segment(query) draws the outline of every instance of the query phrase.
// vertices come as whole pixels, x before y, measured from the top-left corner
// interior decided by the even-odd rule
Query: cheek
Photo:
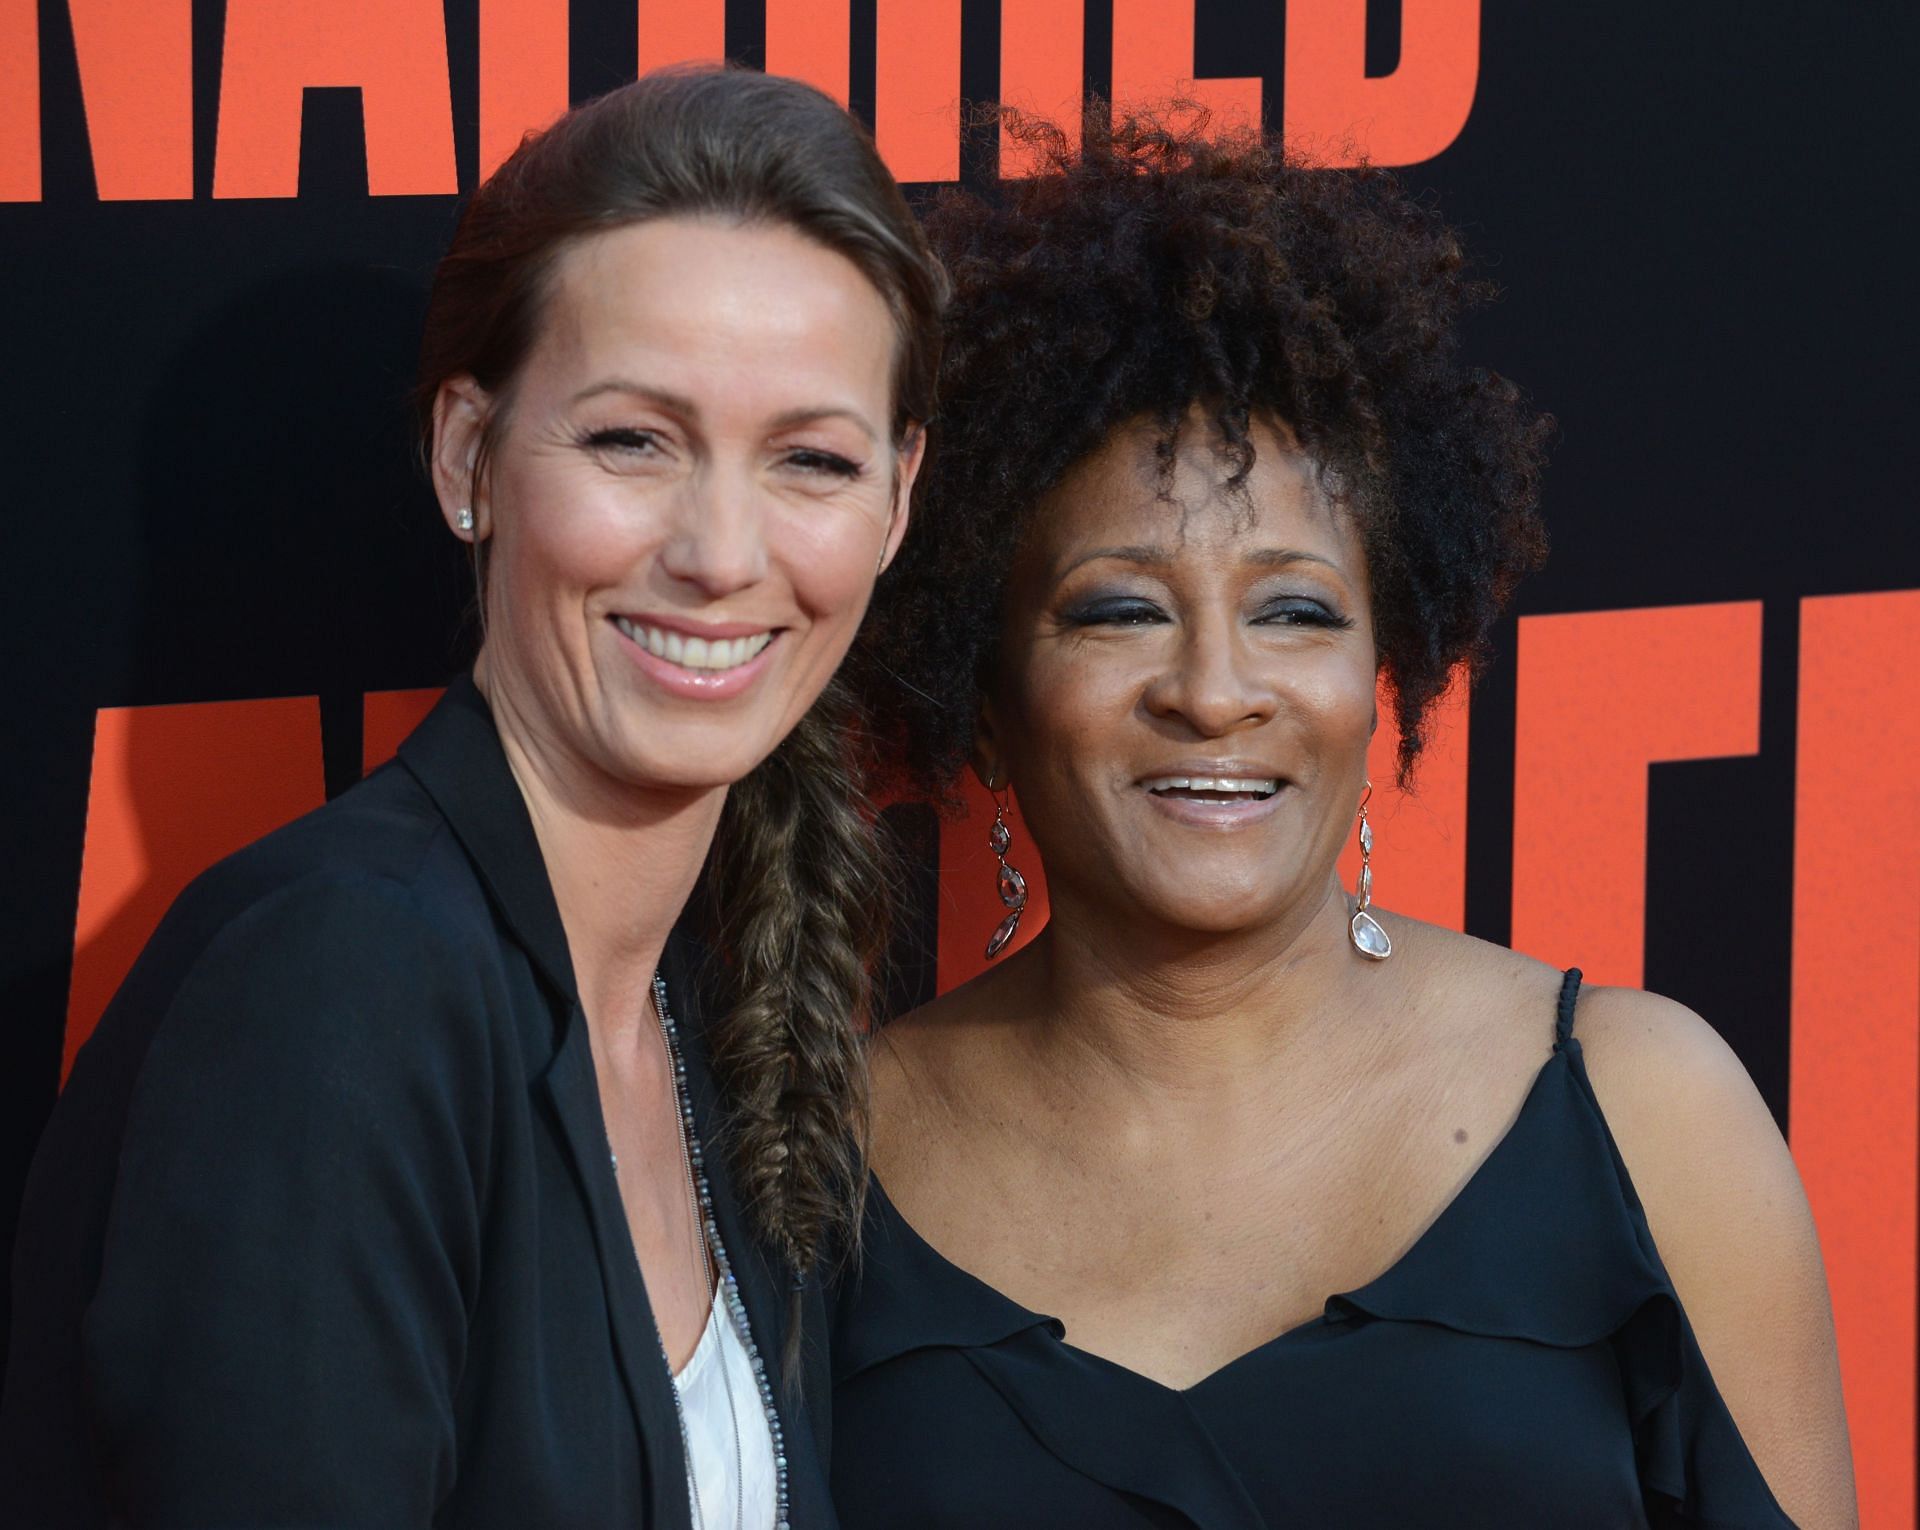
[[[501,486],[512,491],[496,498],[495,570],[518,598],[566,599],[581,592],[626,582],[633,569],[646,558],[655,539],[649,529],[653,520],[614,484],[554,482],[555,475],[523,475],[523,481]]]
[[[1304,726],[1327,746],[1344,751],[1355,747],[1364,752],[1371,732],[1375,713],[1377,678],[1373,666],[1354,655],[1328,655],[1323,662],[1289,666],[1284,673],[1284,688]]]
[[[1017,677],[1014,688],[1018,739],[1009,740],[1010,750],[1030,780],[1037,775],[1072,777],[1115,757],[1135,716],[1144,680],[1134,667],[1112,654],[1102,654],[1068,643],[1027,651],[1010,669]]]
[[[855,622],[864,611],[875,581],[885,526],[884,509],[817,506],[777,511],[768,529],[770,561],[787,575],[797,604],[816,622],[830,623],[841,616]]]

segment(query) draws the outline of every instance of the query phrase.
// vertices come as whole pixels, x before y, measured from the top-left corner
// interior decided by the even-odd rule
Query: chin
[[[632,757],[621,774],[630,785],[642,790],[702,792],[731,787],[747,777],[761,761],[761,756],[746,757],[738,761],[720,759],[661,758],[657,750],[644,757]]]
[[[1270,893],[1222,889],[1216,885],[1205,889],[1186,890],[1159,888],[1133,900],[1136,910],[1171,930],[1210,936],[1231,936],[1258,929],[1278,918]]]
[[[717,741],[700,729],[699,733],[663,727],[646,728],[637,739],[614,739],[602,757],[608,774],[635,790],[700,792],[731,786],[752,772],[766,757],[764,753],[741,747],[738,738]]]

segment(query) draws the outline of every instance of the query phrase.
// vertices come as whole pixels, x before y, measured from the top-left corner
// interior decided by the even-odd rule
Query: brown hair
[[[468,373],[497,400],[491,425],[510,407],[515,376],[537,339],[554,263],[574,240],[657,217],[713,215],[788,226],[852,261],[888,302],[897,329],[892,424],[897,444],[933,414],[946,281],[901,193],[862,128],[830,98],[798,82],[739,69],[697,68],[659,71],[575,109],[523,144],[473,196],[432,282],[415,401],[421,437],[431,441],[434,398],[445,379]],[[861,1036],[888,927],[889,864],[862,786],[844,693],[831,686],[772,756],[730,790],[707,869],[727,1003],[711,1034],[714,1059],[726,1097],[735,1178],[754,1226],[800,1278],[829,1250],[854,1248],[865,1178],[866,1083]]]

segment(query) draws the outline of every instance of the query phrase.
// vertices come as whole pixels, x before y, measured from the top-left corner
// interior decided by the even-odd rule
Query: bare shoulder
[[[1529,1080],[1552,1044],[1555,1008],[1563,977],[1562,971],[1534,958],[1451,929],[1397,916],[1384,918],[1394,943],[1394,957],[1411,992],[1417,993],[1425,1025],[1432,1029],[1434,1021],[1450,1022],[1444,1029],[1483,1060],[1490,1059],[1489,1048],[1499,1053],[1510,1052]]]
[[[1763,1239],[1796,1263],[1819,1262],[1811,1219],[1796,1170],[1772,1115],[1735,1053],[1707,1021],[1676,1001],[1634,989],[1594,987],[1582,993],[1575,1024],[1596,1098],[1642,1200],[1663,1258],[1678,1285],[1697,1272],[1707,1277],[1698,1301],[1711,1304],[1719,1283],[1708,1276],[1735,1244]]]
[[[1704,1019],[1677,1002],[1634,989],[1595,987],[1582,994],[1575,1022],[1594,1092],[1648,1215],[1663,1258],[1678,1284],[1696,1271],[1707,1277],[1698,1300],[1711,1304],[1720,1282],[1710,1277],[1730,1244],[1763,1239],[1799,1260],[1818,1259],[1810,1215],[1793,1163],[1770,1112],[1732,1049]]]
[[[1796,1170],[1773,1117],[1736,1055],[1708,1022],[1678,1002],[1634,989],[1595,987],[1582,993],[1575,1022],[1593,1089],[1644,1209],[1651,1232],[1722,1396],[1781,1505],[1804,1528],[1857,1524],[1829,1300],[1814,1223]]]
[[[1733,1135],[1729,1147],[1759,1150],[1782,1146],[1775,1122],[1736,1055],[1709,1022],[1676,1001],[1637,989],[1588,985],[1578,1003],[1576,1031],[1585,1052],[1588,1069],[1616,1135],[1650,1136],[1655,1143],[1676,1133],[1706,1132]]]

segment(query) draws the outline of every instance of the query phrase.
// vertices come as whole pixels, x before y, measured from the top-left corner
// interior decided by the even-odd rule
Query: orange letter
[[[1758,749],[1761,605],[1746,602],[1522,618],[1518,627],[1512,946],[1558,965],[1579,964],[1595,983],[1640,986],[1643,974],[1648,764],[1752,754]]]
[[[1365,76],[1366,0],[1289,0],[1286,21],[1283,109],[1285,139],[1296,151],[1326,166],[1350,165],[1362,159],[1384,166],[1411,165],[1436,156],[1455,140],[1467,120],[1478,84],[1480,0],[1401,0],[1402,40],[1400,63],[1391,75],[1375,78]]]
[[[479,13],[479,173],[482,181],[513,153],[527,133],[546,127],[569,107],[568,15],[565,0],[482,0]]]
[[[319,704],[313,696],[252,701],[106,709],[97,713],[62,1077],[167,908],[190,881],[208,865],[324,801]]]
[[[0,0],[0,202],[37,202],[42,199],[38,22],[38,0]]]
[[[1084,101],[1084,0],[1001,0],[1001,100],[1005,104],[1056,124],[1068,135],[1070,147],[1078,147]],[[1010,179],[1034,175],[1040,168],[1027,148],[1003,131],[1000,140],[1000,176]]]
[[[961,0],[878,0],[876,22],[876,73],[875,128],[877,145],[896,179],[905,182],[954,181],[959,177]]]
[[[844,105],[848,101],[850,76],[850,0],[767,0],[765,11],[766,72],[804,80]]]
[[[1920,792],[1913,766],[1920,753],[1920,723],[1906,666],[1920,647],[1920,590],[1808,599],[1802,602],[1795,824],[1794,924],[1789,1125],[1793,1150],[1815,1213],[1830,1278],[1863,1526],[1912,1526],[1915,1514],[1916,1262],[1920,1083]]]
[[[983,953],[989,937],[1007,913],[997,893],[998,861],[987,843],[995,812],[994,799],[970,772],[963,777],[961,793],[966,814],[957,820],[941,820],[937,921],[937,990],[943,993],[975,976],[988,965]],[[1011,793],[1007,823],[1013,837],[1007,860],[1025,879],[1030,897],[1014,941],[996,961],[1025,945],[1047,921],[1049,906],[1044,874]]]
[[[1215,128],[1242,128],[1260,124],[1262,83],[1258,78],[1197,80],[1193,76],[1195,52],[1194,0],[1113,0],[1113,100],[1117,111],[1157,105],[1173,95],[1191,99],[1212,113]]]
[[[369,191],[376,196],[454,194],[457,190],[445,32],[441,0],[338,0],[294,5],[270,0],[228,0],[213,193],[219,198],[296,196],[304,89],[310,86],[359,87],[362,95]]]
[[[191,199],[193,192],[193,132],[191,0],[70,0],[70,11],[98,195],[103,201]]]
[[[1426,746],[1417,765],[1413,792],[1402,792],[1395,783],[1399,736],[1386,691],[1379,698],[1380,723],[1369,750],[1368,768],[1373,787],[1368,816],[1376,837],[1372,858],[1375,900],[1386,910],[1455,930],[1465,929],[1469,694],[1467,677],[1460,673],[1429,715]],[[1339,874],[1346,889],[1355,887],[1361,865],[1356,823],[1341,857]]]
[[[369,774],[393,757],[399,745],[435,705],[442,693],[438,688],[368,693],[363,701],[363,774]]]
[[[641,73],[675,63],[723,60],[726,56],[724,0],[643,0],[639,21],[639,47],[638,66]]]

